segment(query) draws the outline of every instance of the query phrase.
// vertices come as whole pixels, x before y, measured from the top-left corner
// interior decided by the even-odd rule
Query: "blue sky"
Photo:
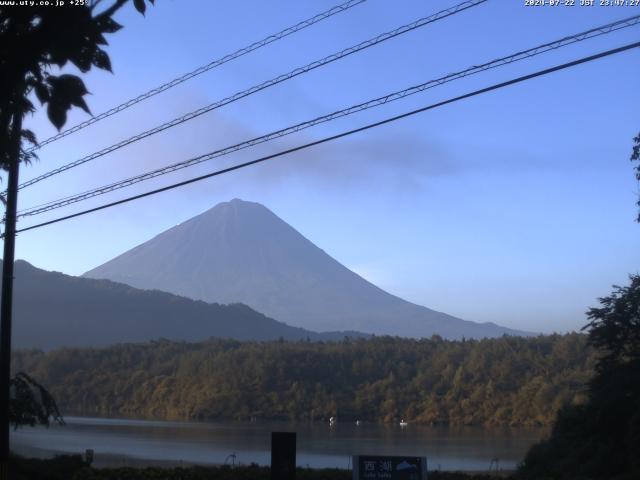
[[[510,327],[546,332],[576,330],[586,323],[584,310],[640,269],[640,226],[634,223],[638,187],[629,158],[633,137],[639,130],[639,51],[632,51],[432,111],[262,165],[70,221],[18,235],[17,256],[43,268],[77,275],[222,201],[236,197],[262,203],[335,258],[379,286],[408,300],[473,321],[492,321]],[[197,155],[458,70],[640,12],[634,7],[525,7],[523,1],[492,1],[296,78],[20,192],[21,209]],[[92,112],[98,113],[170,79],[339,3],[335,1],[253,1],[159,0],[143,19],[130,5],[117,18],[126,27],[109,39],[114,75],[99,70],[85,76]],[[455,1],[368,0],[364,4],[208,73],[41,150],[39,162],[22,170],[22,181],[187,112],[381,33],[453,5]],[[86,208],[361,125],[565,61],[638,40],[639,26],[450,84],[268,144],[83,203]],[[40,111],[26,122],[42,140],[56,132]],[[41,221],[80,209],[79,205],[36,218]],[[68,126],[87,118],[83,112],[72,112]],[[21,222],[22,228],[37,219]]]

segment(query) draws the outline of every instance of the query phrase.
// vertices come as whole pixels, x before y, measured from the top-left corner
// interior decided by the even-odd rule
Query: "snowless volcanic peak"
[[[241,302],[268,316],[295,326],[317,331],[355,330],[369,333],[416,337],[438,334],[446,338],[474,338],[526,334],[489,323],[481,324],[467,321],[408,302],[386,292],[367,281],[342,265],[261,204],[235,199],[223,203],[162,233],[85,274],[86,277],[107,279],[145,289],[156,289],[208,302],[229,303]]]

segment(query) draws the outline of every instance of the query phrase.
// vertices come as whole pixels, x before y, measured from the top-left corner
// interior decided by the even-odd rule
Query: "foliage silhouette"
[[[22,120],[27,113],[33,113],[36,109],[29,97],[33,93],[42,105],[46,105],[48,118],[59,131],[66,123],[68,111],[74,106],[91,113],[83,97],[89,93],[80,76],[64,73],[55,75],[50,72],[54,69],[60,70],[71,62],[84,74],[94,67],[111,71],[110,58],[101,46],[108,45],[105,35],[113,33],[122,28],[112,17],[129,0],[116,0],[102,11],[96,13],[96,8],[101,2],[57,8],[37,2],[33,5],[0,6],[0,106],[0,168],[7,170],[17,161],[29,162],[37,157],[34,152],[23,147],[24,143],[37,146],[37,138],[33,131],[22,128]],[[9,407],[10,422],[16,427],[22,425],[48,424],[50,417],[61,423],[61,417],[53,398],[40,384],[24,373],[20,373],[9,381],[14,394]],[[134,6],[142,14],[145,10],[145,0],[134,0]],[[1,202],[6,203],[4,196],[0,195]]]
[[[523,479],[636,479],[640,477],[640,275],[632,275],[630,279],[630,285],[625,287],[615,286],[611,295],[600,299],[601,308],[591,308],[588,313],[589,342],[599,353],[595,369],[595,374],[589,383],[588,401],[585,405],[564,407],[559,414],[549,439],[533,447],[527,455],[519,473]]]
[[[53,75],[51,69],[62,69],[70,62],[84,74],[93,67],[111,71],[111,63],[108,55],[102,47],[108,44],[105,35],[114,33],[123,27],[114,20],[113,15],[129,0],[117,0],[102,11],[96,13],[96,7],[102,2],[59,8],[41,5],[12,7],[0,7],[0,117],[0,166],[5,170],[11,161],[10,145],[17,135],[30,145],[37,145],[36,135],[30,130],[12,131],[18,115],[21,119],[28,113],[34,112],[35,108],[29,96],[33,92],[42,105],[46,105],[48,117],[57,129],[61,129],[66,122],[68,110],[75,106],[91,113],[83,97],[89,93],[80,77],[70,74]],[[35,153],[21,147],[21,160],[29,161],[35,157]],[[134,6],[142,14],[145,10],[145,0],[134,0]],[[156,0],[148,0],[151,4]]]
[[[635,166],[635,177],[640,183],[640,132],[633,140],[634,144],[632,150],[632,154],[630,158],[631,162],[638,162],[638,165]],[[640,194],[636,204],[639,208],[638,217],[637,215],[636,221],[640,224]]]
[[[50,419],[59,424],[64,424],[62,416],[54,399],[48,391],[41,385],[24,372],[20,372],[11,379],[10,386],[11,391],[10,416],[10,422],[16,429],[21,426],[29,426],[42,425],[49,426]]]
[[[600,299],[601,308],[592,308],[586,313],[590,321],[584,328],[589,330],[589,344],[600,352],[593,377],[589,382],[588,403],[578,406],[565,406],[559,413],[549,439],[533,447],[528,453],[518,473],[522,479],[609,479],[628,480],[640,478],[640,275],[630,275],[630,285],[626,287],[615,286],[611,295]],[[640,133],[633,139],[631,162],[640,161]],[[635,177],[640,182],[640,164],[635,169]],[[640,222],[640,211],[636,220]]]

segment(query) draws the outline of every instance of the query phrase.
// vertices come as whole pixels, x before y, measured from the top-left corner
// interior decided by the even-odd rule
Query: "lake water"
[[[142,461],[193,464],[220,464],[233,461],[228,455],[235,454],[235,463],[249,464],[253,462],[263,465],[270,464],[270,440],[272,431],[297,431],[297,462],[299,466],[351,468],[350,456],[354,454],[369,454],[426,456],[429,470],[488,470],[492,459],[498,458],[500,469],[513,469],[523,458],[529,447],[545,435],[545,429],[490,429],[478,427],[434,427],[414,425],[403,427],[392,425],[341,423],[331,427],[327,424],[272,422],[243,423],[237,422],[178,422],[72,417],[65,417],[67,425],[48,428],[24,428],[12,433],[12,450],[31,456],[49,456],[55,453],[82,453],[89,448],[94,449],[96,465],[134,465]]]

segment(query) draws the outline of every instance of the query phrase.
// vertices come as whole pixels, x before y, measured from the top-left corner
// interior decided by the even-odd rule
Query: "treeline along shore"
[[[51,351],[23,350],[14,352],[13,369],[26,372],[47,387],[57,400],[62,412],[86,415],[121,416],[159,419],[284,419],[302,421],[322,421],[334,416],[346,421],[395,422],[402,418],[413,423],[434,424],[502,426],[550,426],[562,405],[581,403],[596,360],[596,353],[587,346],[587,336],[573,333],[564,335],[449,341],[436,337],[420,340],[385,337],[327,342],[244,342],[216,339],[194,343],[163,340],[137,344],[124,344],[103,348],[64,348]]]

